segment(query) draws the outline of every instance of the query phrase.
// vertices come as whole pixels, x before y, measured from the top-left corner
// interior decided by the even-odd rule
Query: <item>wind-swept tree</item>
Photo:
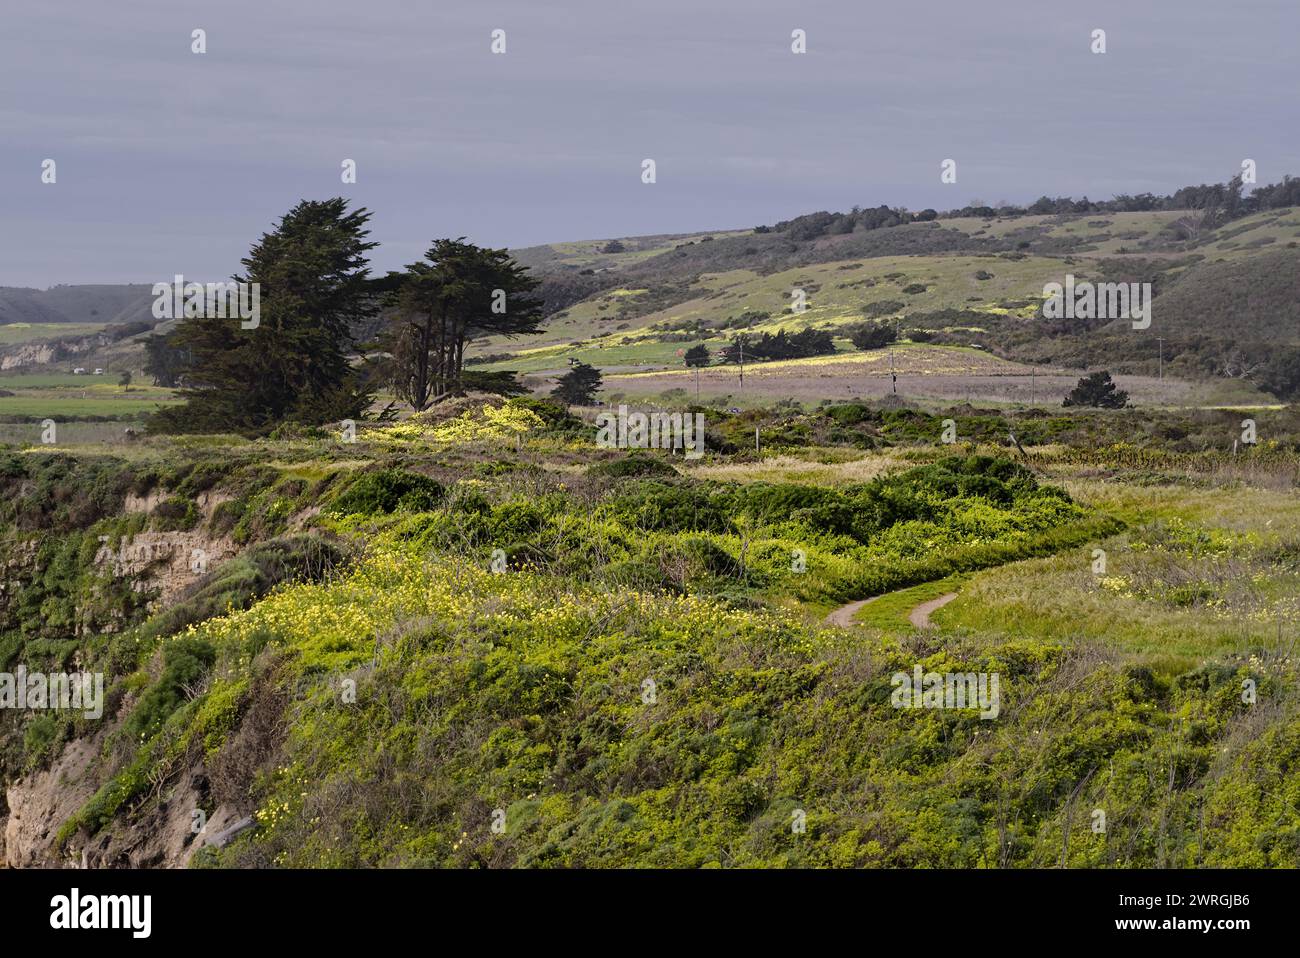
[[[703,367],[708,365],[710,360],[711,355],[706,345],[700,344],[686,350],[684,357],[684,365],[687,367]]]
[[[349,359],[354,345],[351,330],[378,309],[368,278],[367,254],[378,244],[367,241],[370,213],[363,208],[349,212],[346,200],[302,201],[282,217],[274,231],[264,234],[242,261],[246,272],[234,281],[260,285],[258,324],[252,328],[241,328],[241,318],[204,315],[183,318],[167,344],[187,352],[188,362],[183,374],[185,404],[159,413],[149,425],[157,431],[228,432],[261,435],[283,420],[317,424],[362,416],[372,397]]]
[[[551,395],[568,405],[589,405],[593,403],[597,392],[602,386],[602,376],[597,368],[582,362],[576,362],[567,374],[561,377]]]
[[[153,379],[154,385],[170,388],[178,386],[184,371],[190,363],[187,351],[175,348],[170,342],[167,336],[160,334],[152,334],[144,340],[145,356],[143,371]]]
[[[1128,392],[1118,389],[1108,370],[1103,370],[1081,378],[1076,386],[1065,398],[1063,405],[1067,407],[1074,406],[1090,406],[1102,408],[1124,408],[1128,401]]]
[[[530,295],[539,284],[502,249],[481,248],[461,239],[438,239],[425,255],[425,260],[409,265],[393,298],[395,309],[387,338],[390,360],[390,382],[398,396],[418,411],[465,387],[464,350],[469,339],[483,335],[515,335],[537,332],[542,318],[542,301]]]
[[[855,347],[861,350],[868,351],[884,348],[897,340],[896,326],[886,323],[864,323],[853,330],[850,338]]]

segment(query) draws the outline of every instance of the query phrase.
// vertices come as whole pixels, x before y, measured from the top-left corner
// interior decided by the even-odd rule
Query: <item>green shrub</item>
[[[154,527],[161,531],[183,531],[192,529],[199,522],[200,516],[196,503],[192,500],[181,496],[172,496],[158,504],[152,514]]]
[[[159,678],[141,697],[126,726],[134,738],[142,740],[157,732],[176,709],[195,693],[201,680],[215,660],[216,650],[210,643],[201,639],[183,637],[171,641],[164,647],[162,672]]]
[[[650,480],[637,480],[620,489],[619,494],[602,505],[601,514],[636,529],[670,532],[697,531],[727,532],[731,530],[732,522],[725,495],[715,497],[712,487],[706,484],[667,484]]]
[[[57,717],[53,714],[47,712],[35,715],[28,723],[24,733],[24,751],[30,764],[35,764],[50,755],[61,736],[62,728]]]
[[[399,469],[386,469],[380,471],[363,473],[343,489],[332,502],[330,511],[340,514],[371,514],[401,511],[416,512],[433,510],[444,499],[445,489],[439,482],[427,476]]]
[[[509,400],[508,405],[526,409],[536,414],[545,422],[548,429],[559,432],[577,432],[587,428],[582,420],[572,415],[564,405],[549,400],[530,397],[517,397]]]
[[[842,425],[855,425],[866,422],[876,421],[877,417],[869,407],[861,403],[844,403],[827,407],[823,410],[823,414]]]
[[[678,475],[677,470],[663,459],[640,453],[634,452],[629,454],[593,464],[587,470],[587,474],[594,477],[622,478],[627,477],[650,477],[661,476],[674,477]]]

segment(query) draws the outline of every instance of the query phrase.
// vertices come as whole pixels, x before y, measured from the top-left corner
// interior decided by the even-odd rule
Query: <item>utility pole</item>
[[[1158,368],[1158,379],[1163,380],[1163,338],[1158,337],[1158,347],[1159,351]]]
[[[1031,366],[1031,405],[1035,404],[1036,392],[1036,366]]]
[[[897,385],[897,376],[895,370],[893,349],[889,350],[891,380],[891,391],[895,396],[897,392],[896,383]]]

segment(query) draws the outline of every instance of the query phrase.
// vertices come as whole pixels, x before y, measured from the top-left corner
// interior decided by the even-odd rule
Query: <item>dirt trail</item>
[[[853,619],[864,606],[876,600],[879,596],[851,602],[832,611],[823,622],[827,625],[849,628],[853,626]]]
[[[919,604],[910,612],[908,618],[913,627],[924,630],[933,627],[930,618],[931,614],[957,597],[958,593],[952,592]],[[881,595],[848,603],[832,611],[824,620],[824,624],[844,628],[853,628],[855,617],[863,607],[881,597]]]
[[[931,614],[957,597],[957,592],[951,592],[918,605],[909,613],[909,620],[914,627],[920,630],[928,629],[932,627],[930,619]]]

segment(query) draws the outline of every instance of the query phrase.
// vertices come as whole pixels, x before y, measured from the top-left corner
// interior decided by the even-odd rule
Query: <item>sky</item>
[[[297,201],[341,195],[372,210],[373,267],[379,272],[414,261],[437,237],[462,235],[479,244],[512,247],[606,237],[752,227],[817,210],[879,205],[950,209],[972,200],[1028,202],[1042,194],[1109,197],[1225,180],[1253,158],[1261,185],[1299,172],[1300,4],[1293,0],[995,0],[917,0],[887,4],[871,0],[256,0],[64,0],[41,4],[16,0],[0,11],[0,286],[169,281],[176,272],[201,281],[230,276],[255,240]],[[941,183],[943,160],[956,160],[957,183]],[[356,183],[340,182],[345,159],[356,161]],[[790,50],[795,29],[805,30],[807,53]],[[492,31],[505,30],[505,54],[492,53]],[[656,182],[642,183],[642,161],[655,160]],[[206,53],[192,52],[195,29],[206,31]],[[1106,53],[1091,52],[1096,29],[1105,30]],[[45,159],[55,160],[55,183],[41,182]]]

